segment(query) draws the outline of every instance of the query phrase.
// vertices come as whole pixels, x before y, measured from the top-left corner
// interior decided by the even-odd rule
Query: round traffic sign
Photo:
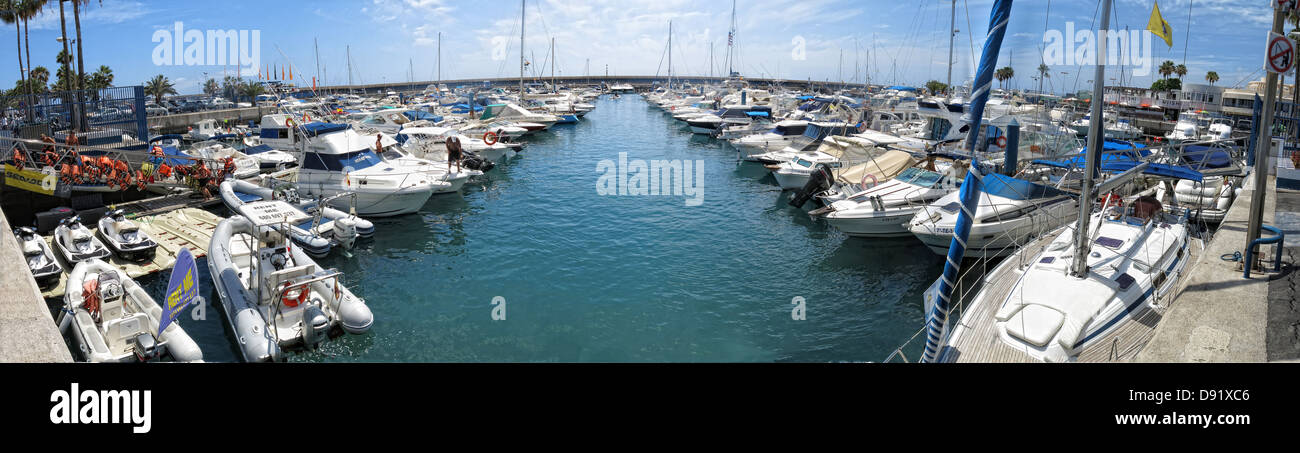
[[[1294,45],[1291,40],[1283,36],[1275,36],[1270,40],[1267,55],[1267,64],[1271,72],[1282,73],[1290,71],[1294,58]]]

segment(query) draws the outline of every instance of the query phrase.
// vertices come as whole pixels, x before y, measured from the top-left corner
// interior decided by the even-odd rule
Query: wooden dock
[[[155,241],[159,244],[154,257],[148,261],[141,262],[127,261],[115,256],[110,257],[109,262],[125,271],[130,278],[136,278],[170,269],[174,264],[181,248],[188,248],[196,258],[206,256],[207,250],[213,231],[222,218],[205,210],[191,207],[184,207],[157,214],[137,216],[132,219]],[[65,269],[57,284],[41,293],[45,299],[62,298],[66,290],[67,277],[72,268],[59,257]],[[45,236],[46,243],[52,242],[52,236]]]

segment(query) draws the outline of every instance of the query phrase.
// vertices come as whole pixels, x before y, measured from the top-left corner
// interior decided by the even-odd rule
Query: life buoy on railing
[[[996,145],[1000,148],[1005,149],[1007,145],[1007,140],[1005,136],[999,136],[996,140]]]
[[[309,123],[311,122],[311,118],[309,115],[309,114],[304,113],[303,118],[304,123]]]
[[[309,292],[306,285],[302,285],[284,290],[281,301],[287,307],[293,308],[306,301]]]
[[[296,123],[292,118],[286,118],[285,123],[286,128],[291,128],[295,127]]]
[[[491,146],[498,142],[498,135],[494,132],[488,131],[483,135],[483,140],[486,145]]]
[[[865,188],[867,179],[870,178],[872,182],[872,187],[878,184],[877,178],[872,173],[865,173],[859,184]]]

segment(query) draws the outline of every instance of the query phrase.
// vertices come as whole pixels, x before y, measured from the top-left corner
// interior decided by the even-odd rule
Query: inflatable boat
[[[284,351],[295,349],[315,349],[329,338],[344,333],[364,334],[373,325],[373,315],[365,303],[341,284],[339,270],[320,268],[301,247],[290,247],[281,231],[272,227],[279,220],[256,218],[256,222],[242,216],[234,216],[221,222],[214,231],[208,250],[208,266],[228,321],[245,361],[282,361],[286,359]]]
[[[197,344],[182,328],[178,322],[172,322],[161,332],[157,331],[162,315],[162,309],[143,289],[122,270],[96,257],[78,263],[69,274],[59,326],[65,334],[71,331],[70,336],[87,362],[147,362],[166,357],[176,361],[202,361],[202,353]]]

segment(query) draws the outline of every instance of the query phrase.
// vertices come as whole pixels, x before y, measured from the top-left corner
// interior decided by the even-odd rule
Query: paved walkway
[[[1187,278],[1186,287],[1160,323],[1153,338],[1134,360],[1141,362],[1262,362],[1268,360],[1266,335],[1270,311],[1269,290],[1271,275],[1255,273],[1252,279],[1244,279],[1237,263],[1223,260],[1222,256],[1243,250],[1252,190],[1244,190],[1234,203],[1224,221]],[[1274,190],[1274,183],[1271,177],[1264,185],[1268,193],[1264,210],[1264,224],[1274,224],[1274,207],[1278,200]],[[1272,253],[1272,246],[1263,246],[1263,253]]]
[[[18,243],[12,233],[13,227],[0,211],[0,362],[72,362],[72,357],[28,269]]]
[[[1296,299],[1300,291],[1300,273],[1296,266],[1300,261],[1300,191],[1282,189],[1278,189],[1274,226],[1280,228],[1286,236],[1283,260],[1287,265],[1284,272],[1270,282],[1268,292],[1269,305],[1267,327],[1267,359],[1271,361],[1280,360],[1294,361],[1300,358],[1300,302]]]

